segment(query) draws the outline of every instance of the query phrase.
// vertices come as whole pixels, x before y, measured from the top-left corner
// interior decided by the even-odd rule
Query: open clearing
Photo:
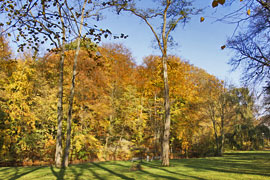
[[[60,170],[52,166],[36,167],[0,167],[0,179],[6,180],[7,179],[13,180],[18,179],[37,180],[35,179],[44,180],[51,180],[55,179],[59,180],[64,179],[85,180],[94,179],[108,180],[115,179],[169,179],[173,180],[178,179],[217,179],[219,180],[224,179],[228,180],[229,179],[270,179],[270,151],[245,151],[240,152],[235,152],[227,153],[222,157],[215,157],[191,159],[187,159],[171,160],[171,167],[160,167],[160,161],[142,162],[142,170],[132,171],[129,168],[135,163],[128,161],[113,161],[107,162],[89,163],[77,165],[71,165],[69,168]]]

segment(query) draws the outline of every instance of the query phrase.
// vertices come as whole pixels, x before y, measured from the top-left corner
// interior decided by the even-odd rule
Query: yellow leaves
[[[203,17],[202,17],[200,18],[200,22],[202,22],[206,19]]]
[[[96,150],[100,149],[100,145],[101,146],[98,140],[98,139],[94,138],[96,137],[90,134],[85,134],[82,132],[78,133],[77,133],[74,138],[73,143],[74,148],[75,152],[80,153],[82,151],[84,151],[88,149],[92,150],[96,149]]]
[[[76,136],[74,137],[74,141],[73,146],[74,144],[75,150],[76,152],[80,152],[82,148],[82,142],[84,141],[84,137],[82,136]]]
[[[186,149],[190,148],[189,147],[189,142],[184,140],[182,143],[182,153],[184,154]]]
[[[21,132],[21,128],[22,127],[18,126],[17,131],[18,134],[22,133]]]
[[[249,8],[247,11],[247,15],[250,16],[251,10]]]

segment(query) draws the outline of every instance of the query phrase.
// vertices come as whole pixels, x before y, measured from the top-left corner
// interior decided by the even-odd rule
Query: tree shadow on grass
[[[58,180],[64,180],[65,170],[65,168],[61,168],[59,172],[55,171],[56,170],[52,167],[54,166],[50,166],[50,168],[53,174],[57,179]]]
[[[231,157],[232,156],[242,157],[241,156],[247,157],[252,155],[256,156],[260,156],[265,157],[270,155],[269,151],[261,152],[262,153],[258,152],[254,152],[251,151],[247,152],[231,152],[223,154],[226,156],[227,155]]]
[[[113,163],[111,162],[101,162],[88,164],[86,167],[85,165],[81,167],[87,170],[97,179],[101,180],[105,180],[106,178],[107,177],[102,177],[102,175],[96,172],[94,168],[94,166],[100,169],[102,169],[109,172],[109,173],[113,174],[117,176],[119,176],[119,173],[117,173],[109,169],[104,167],[105,164],[105,166],[108,165],[119,166],[125,168],[125,170],[128,170],[130,166],[128,165],[124,165],[120,163],[116,162],[118,161],[113,161]],[[127,179],[133,179],[126,176],[120,174],[120,176],[125,176],[120,178]]]
[[[80,168],[79,169],[79,172],[78,172],[75,170],[78,169],[78,168],[74,169],[76,168],[73,168],[72,166],[69,168],[75,176],[75,180],[79,180],[79,177],[83,175],[84,169],[82,165],[82,167],[78,166],[76,166]]]
[[[238,158],[243,157],[257,156],[260,157],[266,157],[270,155],[269,151],[261,152],[255,152],[250,151],[246,152],[232,152],[224,153],[225,156],[228,156],[233,157],[234,156]]]
[[[132,180],[134,180],[134,178],[130,178],[122,174],[117,173],[105,167],[100,165],[99,163],[93,163],[95,162],[91,163],[92,164],[99,168],[104,170],[110,173],[123,179]]]
[[[96,170],[93,170],[90,168],[87,169],[94,175],[96,179],[103,180],[105,179],[103,178],[99,175],[99,174],[94,171]]]
[[[222,169],[222,166],[217,167],[219,168],[214,167],[210,167],[208,166],[204,167],[200,167],[189,165],[185,165],[186,167],[193,168],[199,170],[215,171],[217,172],[228,173],[243,174],[254,175],[267,176],[269,177],[270,175],[262,173],[251,172],[251,169],[249,173],[248,170],[236,170],[238,169],[234,170]]]
[[[114,166],[115,165],[120,166],[124,168],[129,169],[132,164],[136,163],[137,162],[133,162],[129,164],[125,165],[122,164],[118,162],[115,162]],[[125,161],[125,163],[126,163],[126,162]]]
[[[15,175],[11,178],[8,180],[15,180],[22,177],[23,176],[33,172],[42,168],[44,167],[40,167],[34,168],[28,171],[21,173],[19,173],[19,171],[17,167],[15,168],[16,170]]]
[[[202,159],[199,161],[194,162],[192,161],[186,161],[183,165],[189,168],[192,168],[197,170],[198,171],[213,171],[225,173],[245,174],[252,175],[270,176],[270,173],[262,173],[264,172],[268,172],[269,166],[262,166],[262,164],[256,164],[253,162],[244,161],[240,158],[238,162],[230,161],[230,159],[226,160],[219,160],[213,159],[215,160],[206,159]]]
[[[172,177],[168,176],[161,175],[152,173],[149,172],[144,170],[139,170],[142,172],[151,176],[152,177],[163,178],[171,180],[179,180],[179,178]]]
[[[10,170],[10,167],[1,167],[0,170],[0,172],[2,172]]]
[[[176,175],[183,176],[185,180],[186,179],[191,179],[191,178],[200,180],[204,180],[206,179],[194,176],[188,175],[181,173],[168,170],[168,168],[171,168],[169,167],[161,167],[160,165],[156,165],[142,162],[144,163],[141,163],[145,166],[156,169],[164,171],[171,174]],[[159,175],[153,174],[149,172],[145,171],[142,170],[142,172],[150,174],[156,177],[160,177],[168,179],[173,179],[171,180],[180,179],[178,178],[177,178],[166,176]]]
[[[169,167],[162,167],[159,165],[152,164],[143,162],[140,163],[143,165],[154,169],[158,169],[167,172],[165,173],[170,173],[175,176],[176,175],[182,176],[183,178],[181,179],[193,179],[204,180],[204,179],[199,177],[193,176],[188,175],[176,172],[170,171],[166,168],[171,168]],[[141,170],[137,170],[142,174],[146,174],[152,177],[159,178],[161,178],[171,180],[178,180],[182,178],[168,176],[164,175],[157,174],[149,172],[143,169]],[[105,170],[106,171],[123,179],[133,179],[135,178],[130,178],[122,174],[117,173],[103,166],[99,163],[91,163],[101,169]],[[105,178],[100,177],[92,168],[88,168],[88,170],[92,172],[92,173],[96,178],[101,180]],[[126,166],[119,163],[115,163],[114,165],[122,167],[126,169],[127,170],[129,170],[129,166]]]

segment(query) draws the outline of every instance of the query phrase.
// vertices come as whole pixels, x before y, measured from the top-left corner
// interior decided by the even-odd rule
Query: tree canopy
[[[6,17],[0,39],[0,162],[8,162],[25,165],[41,165],[54,163],[58,167],[67,167],[70,162],[74,163],[87,161],[126,160],[136,157],[157,159],[161,157],[163,166],[169,166],[169,159],[222,155],[225,150],[243,150],[264,149],[265,138],[269,138],[268,116],[259,117],[254,94],[246,87],[235,87],[197,67],[175,55],[169,53],[170,44],[172,39],[171,32],[175,30],[179,23],[186,23],[192,15],[196,15],[202,11],[194,7],[191,1],[182,0],[178,1],[169,0],[159,1],[152,7],[139,7],[136,1],[89,1],[85,0],[71,1],[64,0],[46,1],[36,1],[26,0],[21,2],[15,1],[1,1],[0,13]],[[265,80],[269,79],[268,18],[269,5],[266,1],[254,0],[247,12],[249,25],[247,32],[243,31],[228,41],[227,47],[235,50],[235,56],[231,62],[236,67],[244,63],[245,73],[248,79]],[[100,29],[96,26],[88,25],[89,21],[99,20],[101,11],[115,6],[118,13],[129,12],[143,20],[150,29],[161,53],[161,56],[148,54],[143,60],[143,64],[138,65],[129,49],[122,44],[98,44],[102,37],[107,37],[113,34],[108,30]],[[11,31],[15,34],[22,52],[20,57],[15,59],[9,44]],[[214,0],[211,7],[215,8],[229,2],[224,0]],[[267,110],[269,103],[269,87],[266,87],[265,105]],[[40,47],[46,47],[50,50],[39,54]],[[119,37],[126,38],[122,33]],[[27,47],[33,50],[26,51]]]

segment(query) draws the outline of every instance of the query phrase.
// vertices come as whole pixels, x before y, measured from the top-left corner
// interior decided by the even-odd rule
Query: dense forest
[[[225,150],[258,150],[269,144],[268,116],[259,116],[262,109],[256,102],[257,98],[247,87],[237,87],[216,77],[176,56],[167,54],[170,41],[170,32],[174,30],[179,22],[185,23],[191,16],[199,13],[200,9],[194,9],[190,1],[162,1],[160,9],[144,11],[135,7],[137,1],[115,1],[101,2],[97,5],[91,1],[78,1],[79,6],[71,7],[70,1],[29,1],[20,4],[15,1],[3,1],[0,8],[2,14],[7,14],[7,20],[0,37],[0,162],[6,164],[38,165],[55,163],[60,168],[62,159],[66,167],[69,161],[73,163],[89,161],[127,160],[137,157],[164,158],[167,154],[171,158],[183,158],[213,156],[222,156]],[[128,38],[125,34],[115,35],[108,30],[89,28],[86,18],[100,17],[94,11],[113,7],[118,15],[122,11],[131,12],[143,20],[152,31],[162,55],[149,55],[143,59],[143,64],[137,65],[130,50],[122,44],[99,44],[101,37]],[[268,58],[259,56],[254,53],[246,54],[241,52],[247,49],[241,34],[228,42],[228,48],[234,49],[247,58],[233,59],[232,64],[238,66],[242,60],[251,59],[257,63],[248,68],[249,78],[254,73],[258,76],[270,66],[263,61]],[[9,30],[14,30],[20,53],[19,59],[15,57],[10,45],[11,39]],[[163,17],[161,37],[149,22],[152,17]],[[265,87],[265,110],[269,105],[269,87]],[[39,48],[45,43],[50,50],[40,55]],[[253,18],[261,20],[264,15],[260,10],[269,11],[261,8]],[[225,1],[214,0],[212,6],[224,5]],[[265,49],[253,50],[262,54]],[[163,159],[165,167],[170,164]],[[255,10],[260,5],[252,6]],[[250,16],[250,8],[247,15]],[[169,147],[168,151],[163,149]]]
[[[89,51],[85,48],[80,51],[79,56],[77,78],[77,89],[74,98],[71,147],[71,161],[108,160],[127,160],[141,155],[160,156],[163,121],[163,94],[160,57],[151,55],[145,58],[143,65],[138,66],[133,61],[130,51],[121,44],[108,44]],[[192,65],[188,62],[182,61],[179,57],[169,56],[169,64],[168,73],[170,78],[169,83],[171,90],[171,112],[172,122],[170,142],[171,151],[171,158],[208,156],[221,154],[225,149],[246,150],[259,149],[263,147],[262,132],[268,139],[269,131],[256,117],[256,109],[254,96],[249,92],[248,88],[236,88],[231,86],[227,87],[225,83],[203,70]],[[57,100],[59,55],[53,52],[47,53],[44,57],[34,58],[26,53],[19,59],[15,60],[11,58],[11,52],[6,39],[2,37],[1,42],[1,126],[0,157],[2,162],[9,161],[20,161],[26,164],[52,162],[55,154],[57,127]],[[64,71],[64,118],[63,133],[66,133],[66,124],[71,72],[75,50],[71,48],[65,52],[66,59]]]

